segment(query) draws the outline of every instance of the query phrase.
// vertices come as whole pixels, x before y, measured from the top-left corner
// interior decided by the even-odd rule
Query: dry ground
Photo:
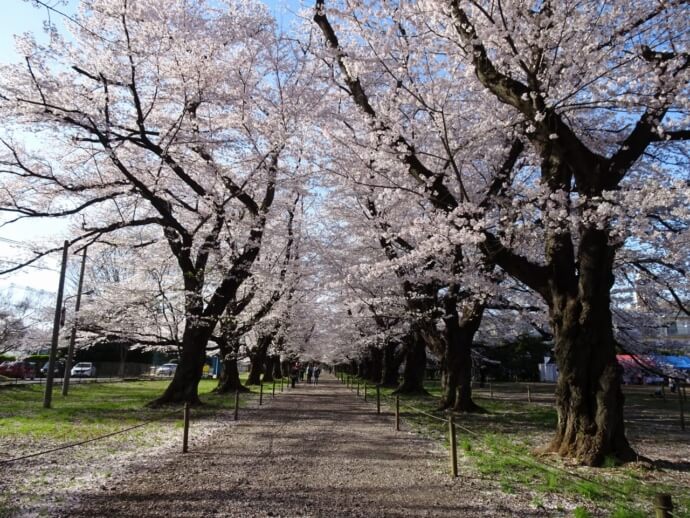
[[[241,410],[240,421],[233,421],[231,409],[192,423],[190,453],[180,454],[181,429],[168,422],[152,429],[142,428],[124,442],[100,442],[0,468],[0,491],[12,505],[10,516],[113,517],[221,517],[308,516],[312,517],[521,516],[573,516],[574,507],[584,504],[597,516],[605,516],[582,500],[525,488],[510,494],[503,491],[498,477],[480,475],[469,460],[460,455],[461,476],[452,480],[448,474],[448,454],[441,442],[424,438],[405,427],[396,433],[392,414],[376,415],[374,404],[365,402],[328,375],[319,386],[302,384],[274,397],[266,393],[264,405]],[[676,433],[670,411],[660,423],[658,414],[645,416],[657,431],[665,428],[666,441],[635,437],[635,446],[651,457],[665,460],[674,474],[684,480],[690,478],[686,469],[690,447],[685,433]],[[534,390],[534,404],[549,406],[552,390],[545,386]],[[492,416],[475,416],[474,426],[490,428]],[[500,398],[524,397],[520,394],[501,393]],[[632,425],[632,437],[642,432]]]
[[[191,442],[191,453],[171,457],[137,468],[124,480],[110,483],[82,497],[79,508],[63,512],[62,516],[162,517],[257,516],[346,516],[350,517],[469,516],[544,516],[544,509],[536,510],[525,496],[501,494],[491,481],[448,477],[447,453],[436,444],[406,431],[395,432],[391,416],[377,416],[373,405],[365,403],[331,378],[326,377],[319,386],[305,385],[267,399],[267,405],[246,411],[237,424],[227,419],[227,427],[207,440]],[[192,427],[192,439],[197,432]]]

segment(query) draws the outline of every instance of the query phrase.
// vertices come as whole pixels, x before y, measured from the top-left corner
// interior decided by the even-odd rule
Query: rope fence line
[[[126,428],[88,439],[62,445],[46,450],[9,459],[0,460],[0,465],[4,465],[39,456],[94,442],[110,437],[121,434],[161,421],[179,413],[181,408],[154,419]]]
[[[542,471],[558,475],[566,475],[594,485],[602,489],[604,493],[612,492],[628,500],[631,496],[616,487],[606,485],[598,480],[589,478],[561,467],[541,462],[531,457],[518,455],[497,443],[492,446],[503,455],[517,461],[522,462]],[[449,412],[449,418],[445,419],[408,404],[401,403],[399,398],[384,394],[379,394],[381,398],[395,403],[396,407],[396,429],[398,429],[399,416],[398,412],[400,406],[410,409],[417,413],[431,418],[438,422],[449,423],[449,441],[452,447],[451,456],[452,475],[457,477],[457,457],[455,435],[456,427],[477,439],[482,440],[481,434],[469,428],[455,423],[453,411]],[[655,503],[655,508],[660,509],[658,501],[670,501],[670,495],[665,494],[656,496]],[[618,502],[619,505],[629,512],[634,513],[641,511],[623,502]],[[353,385],[348,379],[348,386]],[[341,383],[345,383],[344,379],[340,379]]]
[[[0,460],[0,466],[9,464],[63,450],[80,446],[132,431],[164,420],[179,414],[183,412],[183,441],[182,452],[187,453],[188,449],[189,427],[191,413],[188,403],[183,406],[150,420],[119,430],[80,441],[72,442],[41,451],[7,459]],[[238,421],[239,399],[239,390],[235,392],[234,421]],[[263,389],[263,383],[262,381],[259,396],[260,406]]]
[[[61,445],[45,450],[8,459],[0,460],[0,465],[6,465],[47,454],[56,452],[98,441],[114,436],[129,432],[169,418],[183,413],[183,453],[187,453],[188,449],[189,426],[191,415],[189,404],[186,404],[181,407],[150,420],[130,427],[87,439]],[[234,416],[234,420],[238,421],[239,397],[239,390],[235,392],[235,403],[233,408]],[[262,405],[263,393],[263,380],[260,384],[260,389],[258,394],[254,394],[259,396],[259,405]],[[273,383],[273,397],[275,397],[275,380]]]

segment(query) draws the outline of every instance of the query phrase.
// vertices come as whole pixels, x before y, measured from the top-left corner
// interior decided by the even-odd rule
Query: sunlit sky
[[[49,20],[59,28],[63,27],[63,17],[43,7],[34,7],[29,0],[0,0],[0,64],[4,64],[21,61],[22,57],[15,52],[15,35],[30,32],[39,40],[46,38],[43,25]],[[26,243],[31,242],[35,243],[60,241],[64,237],[65,225],[57,221],[31,220],[0,227],[0,259],[11,261],[16,260],[26,253]],[[58,283],[59,258],[57,254],[44,260],[37,266],[25,268],[24,271],[0,277],[0,292],[12,289],[15,297],[23,297],[26,288],[56,292]],[[284,28],[291,22],[300,5],[299,0],[272,0],[266,2]],[[69,15],[75,12],[79,0],[46,0],[56,9]],[[0,221],[6,221],[7,217],[0,214]],[[4,262],[0,263],[3,267],[8,264]],[[77,263],[75,256],[72,260]]]

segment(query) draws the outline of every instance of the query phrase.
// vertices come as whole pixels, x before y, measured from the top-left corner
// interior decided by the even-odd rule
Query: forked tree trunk
[[[566,294],[555,288],[550,313],[555,342],[555,354],[559,372],[556,394],[558,421],[556,434],[547,449],[591,466],[600,465],[608,455],[624,461],[635,460],[636,456],[625,436],[623,412],[624,398],[621,388],[621,368],[617,362],[610,307],[610,290],[614,281],[612,270],[615,251],[607,242],[608,235],[602,231],[587,230],[582,233],[579,254],[580,273],[577,292]]]
[[[445,409],[451,409],[461,412],[473,412],[482,410],[472,399],[471,377],[472,373],[472,360],[471,353],[474,336],[480,326],[484,308],[480,304],[475,305],[468,317],[460,320],[457,310],[456,301],[454,297],[447,297],[444,320],[446,328],[445,337],[445,349],[442,364],[442,392],[440,408]]]
[[[384,346],[383,351],[383,363],[382,368],[381,383],[383,386],[390,387],[397,386],[399,378],[399,369],[404,356],[396,351],[400,343],[394,340],[388,340]]]
[[[420,331],[415,329],[407,337],[405,342],[405,363],[403,373],[403,378],[399,386],[394,392],[396,394],[428,394],[424,387],[424,379],[426,367],[426,343],[422,340]]]

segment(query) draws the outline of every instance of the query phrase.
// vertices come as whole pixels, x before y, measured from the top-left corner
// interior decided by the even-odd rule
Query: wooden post
[[[381,412],[380,397],[380,385],[377,384],[376,387],[376,398],[377,410],[377,414],[380,414]]]
[[[532,402],[531,393],[531,388],[529,384],[527,386],[527,399],[528,403],[530,403]]]
[[[672,514],[673,508],[672,498],[670,494],[659,493],[655,495],[654,501],[655,515],[656,518],[670,518],[674,515]]]
[[[367,399],[367,384],[365,380],[364,385],[364,400],[366,403]]]
[[[280,384],[280,390],[281,394],[283,391],[284,379],[281,375]]]
[[[274,399],[275,395],[275,386],[276,384],[274,379],[272,386],[272,396]]]
[[[451,473],[452,477],[458,477],[457,454],[456,433],[453,414],[451,413],[448,420],[449,430],[450,454],[450,461]]]
[[[238,420],[239,400],[240,393],[239,390],[236,390],[235,397],[234,417],[235,422],[236,421]]]
[[[683,387],[679,385],[677,389],[679,405],[680,417],[680,422],[681,430],[685,430],[684,404],[683,389]]]
[[[396,395],[395,417],[395,425],[396,431],[400,431],[400,399],[399,395]]]
[[[493,390],[491,382],[489,385],[490,395],[490,399],[493,399]]]
[[[360,384],[359,379],[357,379],[356,394],[358,397],[360,394]]]
[[[189,426],[190,414],[189,403],[185,403],[183,417],[184,421],[183,442],[183,453],[188,453],[188,446]]]
[[[262,405],[263,397],[263,382],[260,382],[260,394],[259,403],[260,407]]]

